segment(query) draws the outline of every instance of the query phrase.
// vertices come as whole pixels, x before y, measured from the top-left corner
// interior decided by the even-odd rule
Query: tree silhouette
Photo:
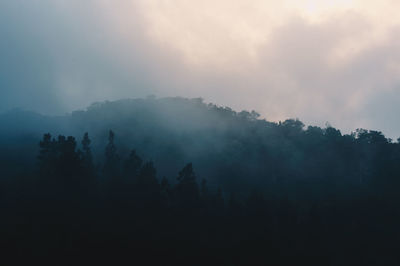
[[[106,177],[109,178],[114,179],[118,179],[120,174],[120,170],[119,166],[120,160],[114,141],[115,136],[114,132],[110,129],[109,134],[108,143],[105,150],[105,159],[103,171]]]
[[[91,142],[91,141],[89,138],[89,134],[86,132],[83,137],[81,144],[82,144],[82,159],[84,167],[90,171],[93,170],[94,166],[93,165],[93,158],[90,146]]]
[[[41,170],[43,174],[48,174],[46,175],[54,174],[56,163],[57,157],[56,142],[53,138],[52,140],[51,134],[47,133],[49,134],[44,134],[43,139],[39,144],[40,148],[40,151],[38,156],[40,169]]]
[[[103,161],[92,147],[88,132],[84,134],[79,151],[74,137],[43,135],[37,151],[26,138],[9,142],[10,149],[0,149],[0,207],[2,214],[0,221],[0,246],[16,260],[22,253],[36,257],[54,256],[54,261],[65,260],[83,257],[98,265],[108,263],[103,258],[109,256],[114,265],[119,258],[132,264],[144,258],[151,264],[148,254],[159,254],[154,256],[155,265],[205,264],[260,265],[399,265],[398,255],[395,251],[400,238],[398,233],[400,196],[400,144],[387,139],[381,132],[360,129],[351,134],[344,134],[329,125],[325,128],[309,126],[306,130],[300,121],[291,119],[280,123],[267,122],[248,112],[237,113],[227,108],[184,100],[174,99],[178,107],[174,121],[156,115],[163,111],[173,109],[168,101],[153,100],[142,102],[107,103],[73,114],[73,120],[78,120],[85,129],[97,129],[90,121],[111,113],[113,124],[124,138],[117,142],[138,149],[130,152],[122,148],[117,152],[114,133],[110,130]],[[179,171],[181,161],[194,162],[202,179],[199,185],[192,163],[187,164]],[[153,162],[144,162],[138,154],[154,155],[157,168]],[[31,150],[37,154],[37,163],[28,155]],[[195,108],[197,117],[189,115],[191,108]],[[135,108],[124,117],[125,109]],[[136,127],[133,132],[128,128],[132,123]],[[99,166],[100,172],[93,168],[94,164]],[[230,196],[225,205],[225,194]],[[157,174],[164,177],[158,182]]]
[[[128,159],[125,161],[124,166],[124,174],[126,177],[127,178],[131,180],[135,180],[138,176],[140,172],[142,165],[143,162],[141,158],[136,154],[136,150],[132,150],[130,154]]]
[[[193,170],[192,163],[188,163],[179,173],[177,179],[179,183],[176,185],[176,189],[178,204],[184,208],[195,207],[198,205],[199,197],[199,190],[195,174]]]

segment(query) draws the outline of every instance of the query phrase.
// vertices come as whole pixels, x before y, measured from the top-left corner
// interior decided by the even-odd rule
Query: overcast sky
[[[230,106],[236,110],[255,109],[265,118],[275,121],[298,117],[307,124],[324,125],[326,121],[345,132],[361,127],[383,131],[389,137],[396,138],[400,136],[400,19],[400,1],[393,0],[303,0],[271,1],[267,0],[30,0],[0,0],[0,112],[17,107],[47,113],[63,113],[85,107],[94,101],[111,100],[129,97],[143,97],[153,94],[159,97],[169,96],[202,97],[208,102]]]

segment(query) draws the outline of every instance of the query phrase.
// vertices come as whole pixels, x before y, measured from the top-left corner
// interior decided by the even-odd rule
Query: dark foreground
[[[82,149],[78,150],[74,138],[60,136],[57,140],[46,134],[40,144],[37,170],[1,180],[1,198],[0,243],[2,265],[28,265],[32,264],[67,265],[399,265],[400,244],[400,222],[399,201],[396,193],[381,194],[376,186],[369,185],[353,187],[351,185],[338,187],[328,182],[320,183],[315,180],[288,183],[279,180],[270,188],[255,190],[251,194],[225,193],[222,189],[209,187],[206,180],[198,180],[191,164],[187,164],[178,174],[175,181],[157,178],[155,168],[151,162],[145,162],[133,151],[126,160],[121,160],[116,152],[114,134],[110,132],[104,163],[97,166],[93,163],[88,135],[82,140]],[[315,190],[322,192],[319,196],[315,196]]]

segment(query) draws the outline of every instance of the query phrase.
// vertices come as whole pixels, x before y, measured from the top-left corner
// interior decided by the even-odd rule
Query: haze
[[[400,111],[400,17],[397,13],[400,7],[400,2],[387,0],[375,1],[311,1],[227,0],[173,0],[93,1],[64,0],[1,0],[0,8],[0,111],[21,108],[48,114],[59,114],[86,107],[92,102],[125,98],[143,97],[153,94],[159,96],[203,97],[206,101],[241,109],[256,110],[264,117],[272,121],[298,117],[307,124],[322,125],[326,122],[347,132],[360,127],[379,130],[389,137],[396,138],[400,136],[400,124],[397,116]]]

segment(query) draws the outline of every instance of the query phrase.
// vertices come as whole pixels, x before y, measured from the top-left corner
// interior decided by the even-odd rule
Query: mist
[[[400,265],[397,247],[400,240],[400,174],[400,15],[400,2],[367,0],[201,0],[0,0],[0,211],[0,243],[3,265],[26,265],[39,260],[42,266],[49,259],[49,265],[113,265],[117,264],[178,265]]]
[[[276,121],[298,117],[307,124],[323,126],[327,122],[347,133],[360,127],[379,130],[395,139],[400,135],[400,130],[395,115],[398,111],[400,55],[397,48],[399,44],[398,21],[390,16],[392,9],[383,4],[361,3],[344,4],[330,10],[322,2],[313,8],[303,9],[295,5],[287,7],[267,2],[236,3],[226,10],[226,2],[198,4],[178,1],[174,5],[153,1],[59,1],[40,0],[36,1],[5,0],[0,3],[0,33],[3,40],[0,45],[1,63],[0,96],[0,111],[6,111],[17,107],[46,114],[61,114],[84,108],[97,101],[142,97],[149,95],[166,96],[201,97],[210,102],[240,110],[256,110],[266,119]],[[384,11],[388,14],[384,20],[376,20]],[[387,101],[396,103],[387,107]]]
[[[176,97],[162,98],[148,97],[94,103],[85,109],[58,116],[49,116],[21,110],[14,110],[0,115],[0,170],[0,208],[4,211],[0,224],[0,244],[16,264],[25,265],[24,261],[45,258],[51,260],[51,266],[58,259],[80,265],[87,265],[86,259],[101,265],[114,261],[147,261],[151,264],[184,265],[202,264],[221,265],[220,260],[241,265],[253,264],[355,265],[363,261],[389,262],[388,265],[397,265],[398,257],[393,248],[398,241],[399,205],[399,174],[400,143],[387,138],[381,132],[361,129],[347,135],[329,125],[323,128],[312,126],[307,127],[299,120],[291,119],[276,123],[260,119],[258,112],[237,112],[229,108],[205,102],[200,98],[191,99]],[[25,254],[21,258],[14,254]]]

